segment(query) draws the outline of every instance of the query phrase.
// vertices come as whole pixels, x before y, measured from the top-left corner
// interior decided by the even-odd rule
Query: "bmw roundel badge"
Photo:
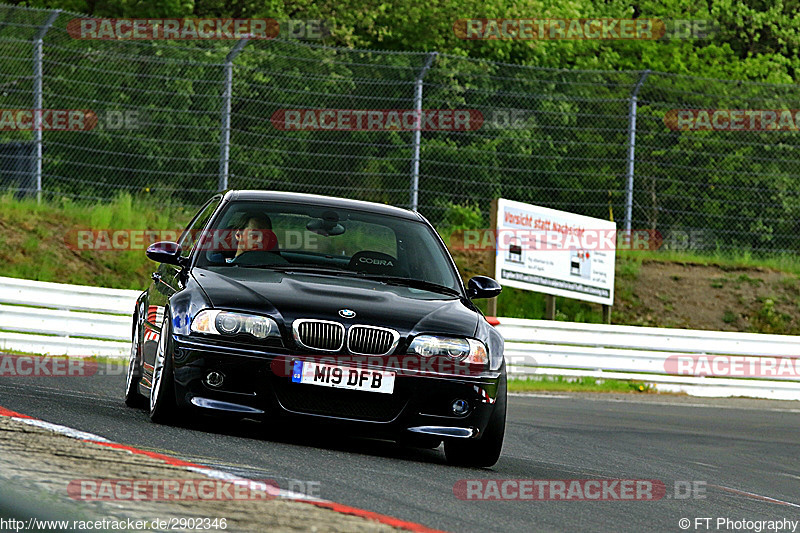
[[[348,309],[342,309],[338,312],[341,317],[346,318],[354,318],[356,315],[355,311]]]

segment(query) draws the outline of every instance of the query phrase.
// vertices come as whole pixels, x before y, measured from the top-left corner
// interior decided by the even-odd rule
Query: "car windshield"
[[[421,221],[351,209],[288,203],[236,201],[229,204],[196,244],[198,255],[196,267],[264,268],[288,272],[311,272],[337,276],[357,276],[425,290],[448,289],[439,292],[460,294],[458,279],[446,251],[430,227]]]

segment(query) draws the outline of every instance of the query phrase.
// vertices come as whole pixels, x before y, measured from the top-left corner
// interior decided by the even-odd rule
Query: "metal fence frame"
[[[219,192],[228,189],[230,146],[231,103],[233,88],[233,66],[236,58],[247,44],[249,38],[243,38],[236,43],[226,57],[224,63],[225,80],[222,97],[223,101],[220,123]],[[629,159],[627,182],[624,226],[627,231],[631,231],[633,200],[637,101],[637,96],[651,71],[643,70],[630,98],[628,117]],[[43,39],[63,10],[57,9],[52,11],[37,33],[33,43],[33,74],[34,78],[33,105],[32,109],[38,110],[43,109],[42,76]],[[418,211],[421,130],[413,131],[413,143],[409,189],[410,209]],[[424,103],[423,82],[426,73],[431,67],[439,52],[431,52],[426,55],[425,62],[414,81],[414,109],[420,114]],[[42,187],[42,131],[37,121],[34,133],[36,148],[35,176],[37,200],[41,201]]]

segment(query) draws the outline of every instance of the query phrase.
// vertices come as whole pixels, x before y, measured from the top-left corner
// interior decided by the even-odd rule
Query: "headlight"
[[[264,339],[271,336],[279,337],[280,335],[277,325],[274,320],[267,317],[216,310],[203,310],[194,317],[191,326],[191,332],[221,335],[231,335],[248,334],[258,339]]]
[[[413,340],[409,348],[409,353],[415,353],[424,357],[445,356],[459,362],[465,362],[471,364],[486,364],[488,361],[488,353],[484,344],[478,340],[472,339],[455,338],[434,336],[430,335],[420,335]]]

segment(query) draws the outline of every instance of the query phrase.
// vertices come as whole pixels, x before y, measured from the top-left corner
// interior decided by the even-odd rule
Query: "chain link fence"
[[[355,198],[415,208],[440,226],[455,206],[469,206],[481,213],[487,226],[490,199],[502,197],[615,221],[621,227],[658,230],[675,247],[670,235],[690,236],[677,244],[699,250],[790,252],[800,248],[800,156],[798,131],[676,131],[665,126],[665,116],[675,109],[791,109],[800,91],[797,86],[716,80],[654,72],[554,70],[427,53],[398,53],[332,48],[312,42],[278,39],[254,41],[81,40],[71,37],[66,25],[81,15],[0,5],[0,110],[90,110],[98,119],[91,129],[64,132],[56,128],[18,128],[0,119],[0,188],[18,193],[96,201],[110,199],[121,192],[196,205],[221,188],[250,188],[297,191]],[[467,110],[483,119],[480,127],[453,131],[281,129],[271,117],[284,110]]]

